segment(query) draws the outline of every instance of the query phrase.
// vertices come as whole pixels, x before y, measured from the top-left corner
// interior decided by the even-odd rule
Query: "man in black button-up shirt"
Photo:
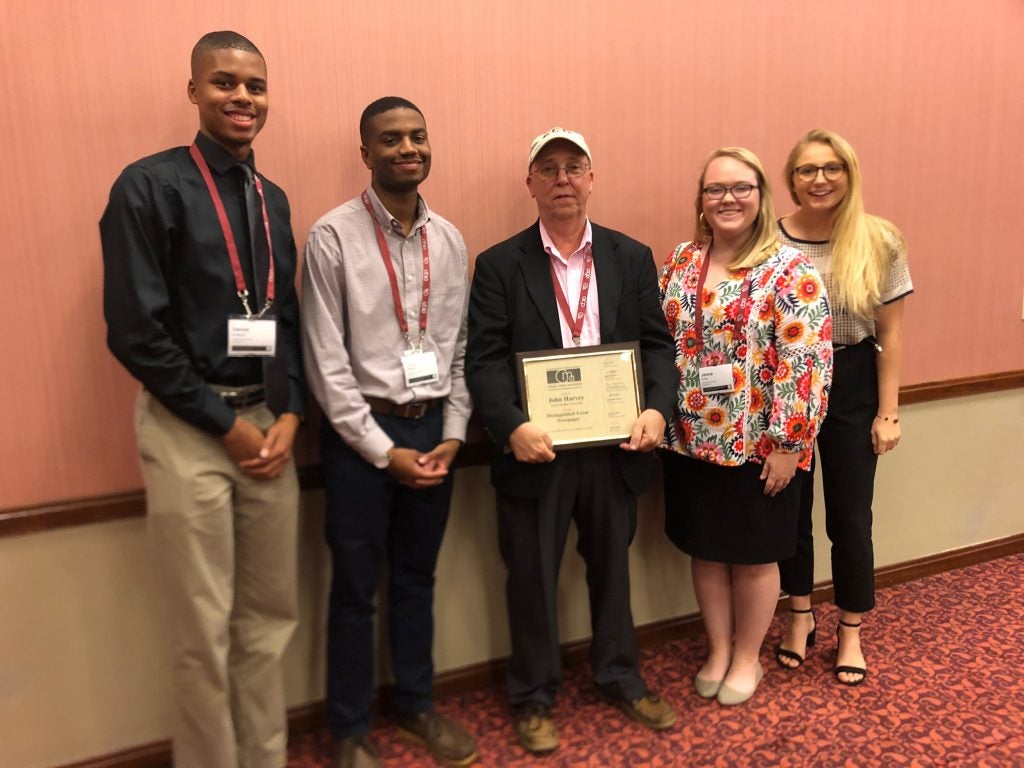
[[[266,65],[257,47],[236,32],[214,32],[203,37],[193,50],[188,95],[199,110],[200,126],[194,148],[176,147],[128,165],[115,183],[100,224],[104,261],[104,304],[110,350],[143,386],[136,408],[136,429],[145,482],[152,553],[168,603],[176,711],[173,735],[176,765],[233,768],[240,765],[280,768],[286,763],[286,725],[279,659],[294,628],[296,616],[296,524],[298,489],[291,449],[305,404],[294,278],[297,258],[284,191],[260,176],[263,213],[256,197],[247,215],[245,165],[255,170],[251,143],[265,122],[267,111]],[[229,356],[229,321],[238,332],[258,328],[274,340],[273,353],[258,357]],[[237,245],[237,257],[229,256],[229,239]],[[225,217],[219,218],[214,199],[220,199]],[[261,326],[252,318],[266,307]]]

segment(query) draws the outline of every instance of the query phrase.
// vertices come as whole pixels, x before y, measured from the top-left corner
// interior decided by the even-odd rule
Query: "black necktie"
[[[263,226],[262,203],[254,181],[254,170],[247,164],[243,163],[239,165],[244,177],[244,191],[249,232],[251,264],[254,284],[250,288],[250,306],[254,312],[259,312],[262,308],[269,265],[267,242]]]
[[[246,163],[240,163],[245,179],[244,188],[250,239],[253,282],[250,306],[257,314],[263,307],[269,270],[269,251],[264,223],[262,202],[254,180],[254,170]],[[281,326],[278,322],[276,355],[272,358],[262,358],[264,386],[267,406],[275,415],[279,415],[287,409],[290,391],[288,371],[288,357],[282,345]],[[272,306],[267,315],[277,315]]]

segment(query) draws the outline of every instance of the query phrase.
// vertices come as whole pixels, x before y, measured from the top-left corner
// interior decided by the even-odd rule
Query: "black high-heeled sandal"
[[[839,666],[838,664],[834,668],[834,673],[838,682],[844,685],[851,687],[859,685],[865,681],[867,674],[867,668],[845,665]],[[851,624],[840,619],[837,628],[837,661],[838,659],[838,646],[841,627],[854,628],[860,628],[861,622]],[[844,680],[839,677],[840,673],[861,675],[856,680]]]
[[[777,664],[781,667],[788,670],[793,670],[798,668],[805,662],[805,657],[791,650],[783,648],[778,644],[774,648]],[[814,646],[816,641],[816,620],[807,636],[805,648],[810,648]],[[813,609],[808,609],[803,610],[795,609],[791,609],[790,613],[799,614],[812,614],[813,620]],[[783,660],[785,658],[798,662],[794,665],[786,664]]]

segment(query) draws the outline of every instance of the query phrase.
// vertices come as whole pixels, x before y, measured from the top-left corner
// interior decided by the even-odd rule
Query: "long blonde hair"
[[[785,179],[793,202],[801,205],[795,191],[794,170],[799,156],[809,144],[816,143],[828,146],[845,165],[848,178],[848,188],[834,215],[830,246],[830,300],[833,306],[862,317],[872,317],[880,303],[881,292],[891,265],[892,251],[903,247],[902,235],[893,224],[882,218],[865,213],[862,196],[862,180],[858,159],[851,145],[835,132],[816,128],[800,139],[790,152],[784,170]]]
[[[779,250],[778,226],[776,220],[770,187],[762,163],[754,153],[742,147],[722,147],[711,153],[704,164],[698,183],[695,205],[696,221],[693,241],[706,243],[713,234],[703,214],[703,190],[706,172],[711,162],[720,157],[729,157],[745,164],[756,173],[760,197],[759,211],[750,235],[727,268],[732,271],[753,267],[763,263]]]

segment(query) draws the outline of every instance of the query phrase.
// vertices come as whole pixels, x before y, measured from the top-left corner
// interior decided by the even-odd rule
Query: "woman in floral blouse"
[[[682,378],[676,408],[666,439],[670,450],[663,452],[667,534],[691,559],[694,586],[708,635],[710,654],[694,680],[699,695],[738,705],[752,696],[763,674],[758,655],[780,592],[777,561],[795,552],[799,489],[790,483],[796,472],[810,468],[812,443],[825,413],[831,374],[831,319],[823,285],[817,272],[797,250],[780,244],[769,187],[760,161],[747,149],[726,147],[712,153],[699,180],[696,201],[697,225],[693,242],[679,244],[660,274],[663,309],[677,342],[676,361]]]

